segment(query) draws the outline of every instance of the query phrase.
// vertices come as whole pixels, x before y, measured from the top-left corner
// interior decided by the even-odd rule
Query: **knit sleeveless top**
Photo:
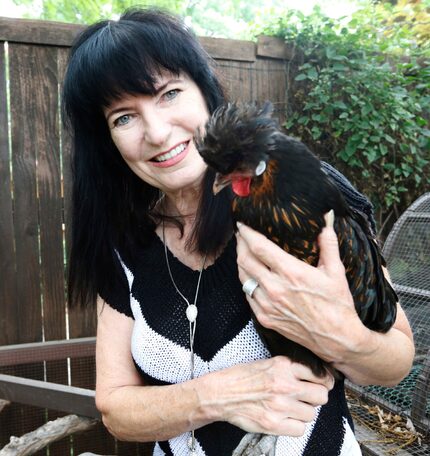
[[[109,305],[134,320],[134,326],[131,342],[131,351],[136,368],[147,385],[166,385],[190,380],[189,323],[185,314],[186,304],[176,291],[169,276],[162,242],[154,232],[149,244],[139,252],[139,263],[132,266],[123,262],[119,252],[119,257],[128,286],[126,292],[118,290],[116,294],[100,295]],[[194,344],[196,377],[241,363],[250,362],[270,356],[254,327],[249,306],[241,288],[236,261],[236,240],[233,236],[214,264],[205,269],[202,275],[197,303],[198,317]],[[317,408],[317,415],[313,422],[308,424],[304,435],[298,438],[283,436],[278,437],[275,456],[355,456],[361,454],[353,433],[352,421],[345,399],[343,381],[338,381],[329,395],[329,400],[326,405]],[[243,430],[226,422],[215,422],[195,430],[197,456],[230,456],[245,434]],[[182,263],[167,250],[172,274],[179,289],[193,303],[199,274]],[[166,441],[156,443],[153,455],[189,456],[188,444],[189,432]],[[350,204],[371,216],[371,207],[367,200],[353,188],[345,178],[336,171],[335,179]],[[331,166],[327,172],[331,174]]]

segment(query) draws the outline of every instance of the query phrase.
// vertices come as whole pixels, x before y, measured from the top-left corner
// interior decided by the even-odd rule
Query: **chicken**
[[[217,109],[207,123],[205,136],[196,138],[197,148],[204,160],[216,173],[213,189],[215,194],[230,184],[233,191],[232,212],[234,221],[242,222],[263,234],[287,252],[313,266],[318,264],[319,252],[317,238],[325,224],[324,215],[333,208],[335,216],[334,228],[338,237],[340,253],[357,313],[365,326],[376,331],[387,332],[395,321],[397,297],[395,292],[385,277],[382,267],[385,263],[365,215],[347,205],[340,191],[327,173],[322,169],[320,160],[300,141],[282,133],[276,120],[272,119],[272,106],[267,102],[262,108],[252,105],[227,104]],[[257,330],[272,356],[285,355],[291,359],[309,366],[316,375],[323,376],[327,371],[334,372],[331,367],[307,349],[262,326],[254,319]]]

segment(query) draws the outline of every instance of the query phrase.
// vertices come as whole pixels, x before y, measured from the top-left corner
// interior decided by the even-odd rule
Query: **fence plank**
[[[18,323],[18,315],[16,303],[17,299],[16,278],[15,270],[16,266],[15,261],[13,224],[13,209],[10,167],[7,107],[6,68],[5,43],[0,41],[0,215],[0,268],[2,276],[0,283],[0,345],[10,344],[16,342],[16,327]]]
[[[32,75],[38,80],[42,96],[37,98],[38,124],[37,176],[39,207],[41,277],[43,301],[44,340],[60,340],[66,338],[65,296],[62,215],[61,175],[58,86],[59,82],[57,62],[58,47],[39,47],[38,56],[41,63],[38,68],[37,74]],[[67,359],[46,362],[46,380],[53,383],[68,384]],[[52,444],[49,448],[49,455],[54,456],[61,456],[70,452],[70,439],[67,438]],[[48,409],[48,420],[53,420],[65,414]]]
[[[0,282],[0,345],[10,344],[17,341],[16,329],[18,325],[18,317],[16,279],[15,269],[16,269],[14,246],[13,217],[10,167],[7,110],[6,64],[5,43],[0,41],[0,268],[2,275]],[[0,415],[0,449],[9,441],[10,432],[14,424],[9,420],[16,412],[16,407],[9,405]]]
[[[279,118],[281,122],[285,119],[286,98],[285,69],[285,62],[269,59],[260,59],[256,62],[255,69],[255,74],[254,78],[255,82],[255,96],[258,100],[263,101],[270,100],[274,106],[274,115]]]
[[[32,342],[42,340],[41,297],[39,256],[37,180],[36,179],[37,139],[40,132],[35,121],[38,115],[36,94],[41,92],[33,73],[40,63],[37,51],[34,47],[9,44],[10,68],[12,145],[12,156],[14,188],[14,224],[18,282],[17,305],[21,314],[27,316],[19,320],[17,342]]]
[[[34,96],[38,89],[32,78],[30,67],[37,67],[37,57],[32,48],[9,44],[10,100],[11,104],[12,154],[14,204],[14,229],[16,264],[16,274],[17,292],[13,304],[19,316],[15,325],[14,343],[42,341],[41,295],[39,257],[37,184],[36,177],[36,139],[38,132],[36,126],[37,110]],[[22,406],[12,405],[7,412],[6,427],[13,426],[14,434],[20,435],[30,431],[44,423],[43,410]],[[13,369],[13,375],[30,376],[41,381],[44,375],[43,364],[29,366],[20,366]]]
[[[39,47],[37,54],[40,63],[37,73],[32,75],[40,88],[37,99],[37,178],[39,207],[41,276],[43,295],[44,340],[60,340],[66,338],[64,265],[63,248],[61,177],[60,155],[59,118],[58,106],[59,102],[58,93],[57,49],[52,47]]]

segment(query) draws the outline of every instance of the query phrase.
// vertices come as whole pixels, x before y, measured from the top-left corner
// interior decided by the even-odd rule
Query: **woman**
[[[186,455],[230,455],[247,431],[279,435],[275,455],[360,455],[345,400],[342,381],[315,377],[309,369],[284,357],[269,358],[252,324],[248,302],[261,322],[313,350],[353,381],[360,383],[396,384],[408,373],[413,355],[412,334],[401,307],[394,327],[386,334],[373,333],[363,326],[356,315],[339,256],[335,234],[329,225],[320,235],[321,260],[315,269],[286,254],[261,235],[242,225],[236,240],[230,219],[230,194],[211,195],[211,176],[194,145],[193,138],[225,97],[208,58],[193,35],[177,19],[157,11],[130,10],[118,22],[104,21],[87,28],[74,44],[64,84],[64,106],[74,138],[73,226],[70,267],[70,300],[91,305],[97,300],[98,309],[96,402],[108,430],[119,439],[134,441],[158,441],[153,454]],[[351,203],[366,209],[368,204],[343,178],[328,168]],[[260,285],[246,297],[241,286],[252,276]]]

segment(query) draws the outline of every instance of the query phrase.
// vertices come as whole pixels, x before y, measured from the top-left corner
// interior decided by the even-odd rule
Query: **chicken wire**
[[[101,422],[92,429],[63,438],[34,453],[24,453],[36,456],[77,456],[86,452],[98,455],[136,456],[152,456],[152,443],[147,443],[123,442],[117,441],[111,436]],[[81,357],[56,361],[42,362],[19,365],[0,366],[0,374],[16,375],[21,379],[46,380],[57,384],[70,385],[91,389],[95,389],[95,357]],[[10,403],[0,412],[0,455],[12,455],[14,450],[1,452],[3,448],[9,443],[12,436],[20,437],[35,430],[47,422],[68,414],[51,409],[15,403]]]
[[[390,419],[394,416],[402,417],[405,422],[409,419],[409,427],[414,426],[420,438],[407,446],[407,451],[398,444],[397,453],[395,449],[390,452],[386,449],[377,454],[396,454],[430,455],[429,439],[430,431],[430,400],[429,396],[430,384],[430,193],[427,193],[414,202],[397,221],[389,235],[383,249],[392,281],[403,308],[408,318],[414,335],[416,354],[410,374],[398,385],[392,388],[375,386],[359,387],[348,383],[349,390],[356,394],[355,398],[359,401],[363,400],[366,405],[353,406],[356,420],[372,427],[375,420],[384,427],[384,413],[391,413]],[[372,410],[372,405],[377,409]]]

